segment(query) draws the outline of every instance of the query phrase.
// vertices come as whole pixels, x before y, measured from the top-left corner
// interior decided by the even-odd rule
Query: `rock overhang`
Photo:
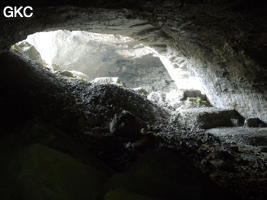
[[[137,40],[141,41],[154,48],[175,67],[186,68],[193,74],[198,76],[204,88],[204,90],[213,105],[222,108],[230,108],[238,110],[244,117],[259,117],[265,122],[267,118],[265,113],[266,107],[266,82],[264,81],[267,76],[266,70],[254,59],[249,55],[244,47],[248,42],[248,37],[256,25],[252,23],[254,18],[255,11],[252,6],[249,14],[245,14],[241,12],[234,10],[232,4],[215,1],[211,3],[196,1],[185,1],[185,6],[180,6],[179,2],[165,1],[160,1],[153,4],[145,3],[141,1],[123,1],[120,3],[101,1],[94,4],[88,2],[86,6],[73,6],[49,7],[39,6],[36,10],[36,14],[33,19],[14,20],[2,20],[3,25],[1,41],[1,49],[7,48],[12,44],[23,39],[29,34],[34,32],[61,29],[90,31],[92,32],[118,34],[131,37]],[[136,3],[141,6],[125,9],[125,3],[131,4]],[[247,6],[251,6],[251,2],[247,1],[242,5]],[[71,0],[66,4],[71,5]],[[81,0],[80,5],[85,4]],[[258,6],[263,4],[258,3]]]

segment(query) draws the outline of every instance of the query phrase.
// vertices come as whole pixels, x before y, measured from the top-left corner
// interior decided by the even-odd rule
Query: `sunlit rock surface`
[[[34,61],[35,61],[43,65],[46,65],[45,61],[42,58],[39,52],[33,45],[26,41],[22,41],[16,44],[11,46],[11,50],[17,51],[21,52],[26,55]]]
[[[168,92],[158,91],[152,92],[147,95],[147,99],[155,103],[161,107],[164,107],[172,111],[178,112],[182,110],[193,108],[207,107],[211,107],[211,105],[207,99],[208,98],[204,95],[198,90],[183,90],[175,89]]]
[[[23,43],[29,43],[38,50],[43,60],[45,60],[47,66],[56,70],[74,70],[86,74],[88,80],[92,81],[94,79],[100,77],[117,77],[129,87],[142,87],[149,91],[153,91],[157,90],[168,91],[175,88],[175,84],[170,77],[167,71],[152,49],[133,39],[119,35],[90,33],[88,32],[60,30],[61,31],[45,32],[38,33],[28,36],[26,41]],[[24,52],[34,59],[34,55]]]
[[[118,78],[120,77],[99,77],[101,78],[96,78],[90,82],[93,84],[113,84],[121,86],[127,86]]]

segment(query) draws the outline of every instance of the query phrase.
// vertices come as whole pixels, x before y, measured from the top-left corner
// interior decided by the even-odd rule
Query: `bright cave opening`
[[[30,35],[24,40],[13,45],[11,50],[19,53],[37,63],[48,68],[52,72],[69,80],[78,79],[90,82],[94,84],[114,84],[131,89],[143,95],[156,104],[174,111],[197,107],[209,107],[210,104],[205,94],[198,78],[186,69],[174,67],[169,60],[154,49],[132,38],[125,36],[113,34],[104,34],[80,31],[56,30],[58,31],[38,32]]]

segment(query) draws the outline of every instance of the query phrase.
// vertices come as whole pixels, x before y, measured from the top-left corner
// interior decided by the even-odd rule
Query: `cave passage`
[[[11,50],[19,52],[33,60],[39,64],[48,68],[53,72],[69,78],[75,78],[94,83],[111,83],[127,87],[146,95],[148,99],[163,106],[168,106],[174,109],[209,105],[207,98],[204,94],[200,84],[196,78],[188,70],[175,69],[169,61],[155,50],[129,37],[111,34],[103,34],[80,31],[56,30],[58,31],[40,32],[28,36],[26,39],[11,46]],[[183,102],[180,100],[186,100],[188,95],[191,101]]]
[[[267,46],[267,13],[260,1],[240,0],[125,0],[117,1],[109,0],[93,1],[53,0],[55,6],[35,6],[33,18],[0,18],[0,108],[2,118],[0,124],[0,200],[174,200],[223,200],[227,199],[244,200],[267,200],[267,81],[266,58]]]
[[[117,77],[130,88],[142,87],[150,92],[153,91],[170,91],[171,89],[175,89],[175,85],[168,74],[161,62],[155,55],[154,51],[140,43],[139,43],[128,37],[124,37],[119,35],[105,34],[101,34],[78,31],[64,31],[60,30],[58,31],[37,33],[29,36],[24,42],[20,43],[20,47],[27,42],[37,50],[36,54],[40,53],[40,58],[47,67],[55,71],[69,71],[75,74],[75,70],[77,73],[82,72],[83,76],[86,80],[92,81],[96,78],[105,77]]]

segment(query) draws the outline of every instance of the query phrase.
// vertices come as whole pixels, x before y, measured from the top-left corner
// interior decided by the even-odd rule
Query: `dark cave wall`
[[[40,31],[61,29],[80,30],[103,33],[111,33],[125,35],[145,43],[155,49],[163,56],[167,57],[174,67],[187,69],[200,78],[211,103],[215,106],[225,108],[234,108],[246,117],[258,117],[267,123],[267,70],[265,57],[267,42],[267,17],[262,14],[266,4],[255,1],[187,1],[183,7],[178,1],[157,1],[153,3],[149,1],[142,2],[138,1],[120,1],[116,3],[112,0],[108,3],[104,1],[90,2],[79,1],[78,6],[86,4],[89,8],[83,7],[44,7],[36,8],[34,19],[2,19],[1,23],[3,27],[0,31],[0,49],[3,50],[12,44],[25,38],[28,34]],[[111,9],[91,8],[88,6],[106,7]],[[72,1],[63,1],[68,5],[72,5]],[[114,9],[114,8],[130,7],[132,9]],[[60,4],[60,0],[54,2]],[[131,6],[133,4],[139,6]]]
[[[20,5],[33,5],[44,6],[51,5],[49,6],[56,5],[65,5],[86,6],[108,7],[119,8],[126,7],[131,8],[142,7],[142,4],[147,3],[151,3],[151,0],[39,0],[38,2],[33,0],[20,0]],[[266,5],[266,2],[259,0],[154,0],[156,1],[152,1],[157,4],[161,4],[165,2],[191,4],[223,4],[230,3],[236,6],[238,6],[242,8],[252,9],[256,9],[258,10],[263,8],[258,5]],[[18,5],[15,3],[11,3],[11,1],[9,5]]]

